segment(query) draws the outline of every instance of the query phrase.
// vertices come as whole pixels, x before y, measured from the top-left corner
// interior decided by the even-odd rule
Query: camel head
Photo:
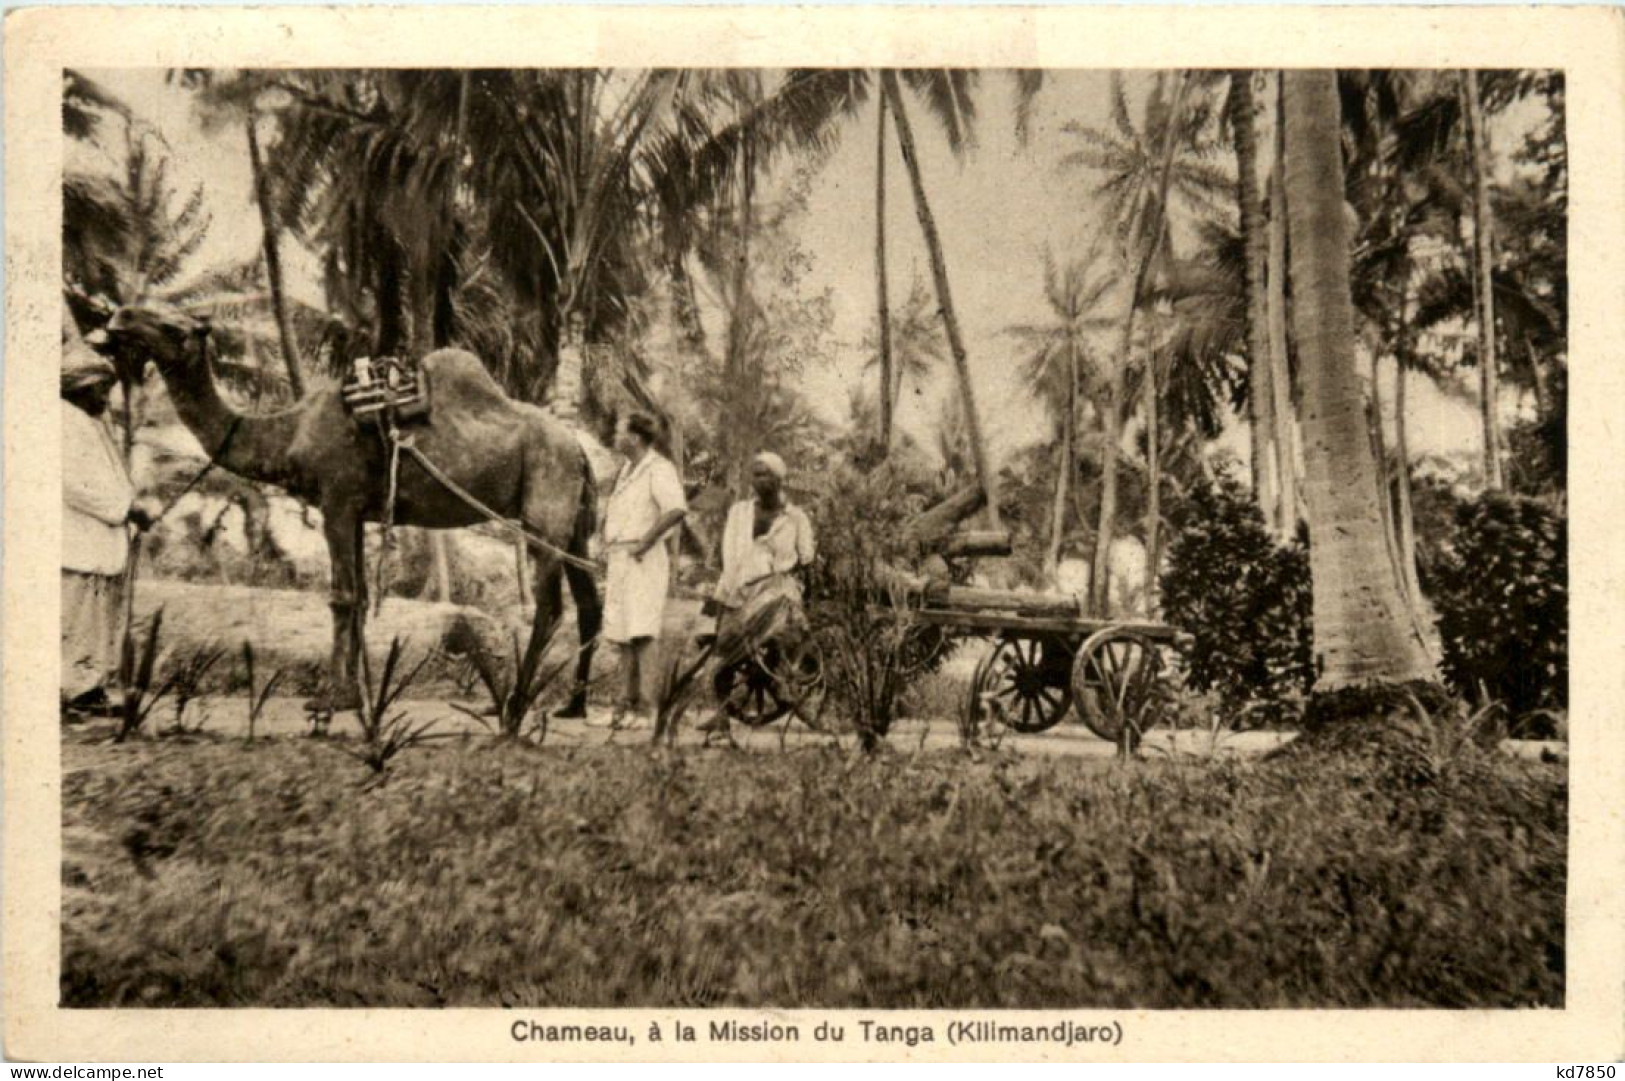
[[[206,352],[202,347],[212,329],[207,321],[190,316],[171,306],[154,304],[136,304],[119,308],[104,328],[107,342],[118,354],[152,361],[164,375],[194,375]]]

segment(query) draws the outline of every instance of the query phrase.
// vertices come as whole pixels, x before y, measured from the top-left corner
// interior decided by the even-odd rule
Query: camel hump
[[[437,411],[443,407],[481,409],[500,407],[511,403],[509,399],[478,357],[472,353],[462,349],[442,348],[427,354],[420,363],[420,370],[427,382],[431,409]]]

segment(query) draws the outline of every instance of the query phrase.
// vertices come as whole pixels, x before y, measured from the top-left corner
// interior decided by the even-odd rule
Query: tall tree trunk
[[[1489,188],[1491,163],[1476,71],[1461,71],[1467,117],[1473,176],[1474,199],[1473,206],[1475,265],[1475,287],[1477,297],[1483,460],[1486,487],[1499,491],[1504,486],[1500,457],[1500,435],[1497,411],[1498,397],[1498,371],[1493,290],[1493,222]]]
[[[1154,308],[1147,312],[1148,341],[1143,406],[1145,412],[1147,480],[1147,504],[1144,530],[1146,567],[1145,590],[1146,615],[1154,619],[1158,610],[1158,570],[1160,551],[1160,442],[1157,359],[1156,313]]]
[[[1128,301],[1118,359],[1111,376],[1106,444],[1103,448],[1101,502],[1091,580],[1091,613],[1100,616],[1108,615],[1109,598],[1110,550],[1113,540],[1117,490],[1117,459],[1122,430],[1122,401],[1126,372],[1131,362],[1135,316],[1153,265],[1162,250],[1167,229],[1166,206],[1175,142],[1176,122],[1188,82],[1187,76],[1181,72],[1164,139],[1155,215],[1139,259]],[[1160,507],[1152,494],[1160,485],[1160,477],[1155,475],[1154,451],[1148,455],[1148,512],[1146,529],[1148,573],[1151,567],[1151,547],[1156,540],[1156,528],[1150,516],[1154,509],[1160,516]],[[1145,401],[1151,404],[1147,414],[1148,427],[1154,428],[1156,387],[1153,341],[1149,346],[1145,380]],[[1153,598],[1148,577],[1148,599]]]
[[[378,330],[374,355],[386,356],[398,354],[406,344],[406,308],[404,274],[404,262],[400,247],[388,230],[380,226],[375,226],[374,233],[378,248],[376,297],[378,313]]]
[[[1534,393],[1537,417],[1543,419],[1550,416],[1551,405],[1550,377],[1536,352],[1529,334],[1525,334],[1523,338],[1524,342],[1526,363],[1529,369],[1531,386]]]
[[[1060,551],[1064,538],[1069,490],[1076,461],[1076,418],[1078,387],[1078,375],[1075,352],[1069,347],[1067,354],[1068,368],[1068,390],[1066,412],[1062,419],[1061,445],[1057,471],[1057,482],[1052,516],[1050,545],[1046,554],[1046,574],[1052,584],[1059,586],[1058,568]]]
[[[1380,391],[1380,353],[1373,350],[1370,361],[1370,394],[1368,414],[1372,451],[1376,466],[1376,489],[1385,542],[1388,550],[1389,562],[1396,585],[1408,603],[1411,599],[1406,579],[1401,568],[1400,547],[1393,505],[1393,496],[1383,419],[1383,402]]]
[[[1160,486],[1159,382],[1157,368],[1157,339],[1153,328],[1147,350],[1144,403],[1147,432],[1147,505],[1145,529],[1147,570],[1145,591],[1147,612],[1154,617],[1158,609],[1158,569],[1160,541]],[[1156,219],[1146,265],[1148,270],[1154,262],[1167,260],[1171,256],[1168,206],[1172,169],[1177,146],[1179,117],[1190,79],[1188,73],[1181,71],[1170,110],[1163,145],[1157,192]]]
[[[734,251],[733,296],[728,330],[727,353],[725,359],[726,385],[730,388],[739,388],[746,377],[746,350],[754,313],[750,288],[750,245],[754,222],[754,185],[755,159],[753,142],[747,137],[740,159],[738,234]],[[741,417],[722,417],[723,446],[727,448],[726,464],[729,489],[737,497],[743,494],[746,486],[746,457],[751,449],[743,445],[739,432]],[[736,395],[731,392],[728,401],[738,401]]]
[[[880,415],[882,448],[890,449],[894,419],[893,361],[887,272],[885,183],[887,106],[885,96],[881,94],[877,101],[876,196],[876,242],[877,327],[880,368]]]
[[[1416,567],[1416,545],[1410,471],[1410,457],[1408,447],[1407,390],[1410,355],[1409,327],[1402,330],[1401,348],[1396,359],[1396,386],[1395,390],[1396,434],[1395,450],[1397,461],[1396,475],[1398,532],[1400,549],[1400,569],[1405,578],[1407,590],[1414,604],[1422,599]]]
[[[705,357],[707,353],[707,336],[701,319],[699,305],[692,277],[688,271],[685,253],[680,250],[668,257],[668,274],[672,290],[671,304],[673,317],[682,346],[696,357]]]
[[[426,529],[422,530],[427,540],[431,557],[431,572],[425,591],[425,598],[442,603],[450,603],[452,599],[450,536],[446,530]]]
[[[986,517],[991,526],[999,527],[999,506],[996,479],[989,466],[969,369],[968,359],[950,289],[942,246],[926,195],[911,128],[896,73],[888,70],[881,74],[883,94],[892,112],[901,152],[910,180],[916,212],[928,250],[938,301],[958,379],[970,443],[979,481],[986,497]]]
[[[1287,213],[1284,171],[1283,116],[1280,94],[1281,76],[1276,76],[1274,158],[1270,183],[1270,213],[1268,227],[1267,299],[1272,429],[1277,462],[1276,474],[1279,494],[1279,505],[1275,513],[1278,536],[1288,542],[1295,536],[1299,519],[1298,462],[1296,431],[1296,413],[1293,402],[1288,350],[1286,286],[1287,264]]]
[[[274,316],[277,325],[283,361],[294,397],[302,397],[304,388],[295,329],[287,306],[280,253],[279,233],[270,188],[257,133],[257,111],[250,106],[245,122],[252,176],[262,228],[262,244],[268,284]]]
[[[1354,357],[1354,314],[1349,282],[1350,232],[1345,218],[1339,104],[1335,73],[1326,69],[1286,72],[1284,94],[1286,118],[1288,212],[1294,276],[1293,322],[1300,350],[1306,490],[1312,530],[1311,559],[1314,647],[1319,665],[1317,693],[1364,685],[1436,680],[1433,664],[1391,574],[1381,571],[1387,555],[1376,498],[1375,466],[1365,426],[1363,393]]]
[[[1251,70],[1230,72],[1230,120],[1237,165],[1237,200],[1244,251],[1248,325],[1248,364],[1251,467],[1255,497],[1272,531],[1283,533],[1278,476],[1279,456],[1276,449],[1269,325],[1269,303],[1266,270],[1269,239],[1259,196],[1257,132]]]

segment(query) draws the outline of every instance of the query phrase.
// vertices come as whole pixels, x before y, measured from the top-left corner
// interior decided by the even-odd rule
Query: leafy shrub
[[[874,748],[884,739],[896,717],[901,694],[913,680],[931,670],[941,655],[942,636],[937,629],[922,626],[913,617],[904,577],[920,555],[905,538],[905,524],[924,507],[924,499],[909,492],[889,464],[864,473],[849,467],[838,468],[815,507],[820,553],[810,581],[812,623],[826,653],[824,660],[833,708],[846,710],[864,748]]]
[[[1260,512],[1246,489],[1232,477],[1223,474],[1215,484],[1199,484],[1181,506],[1161,583],[1163,617],[1196,639],[1186,658],[1185,686],[1198,692],[1215,691],[1226,709],[1262,721],[1286,721],[1287,704],[1302,698],[1313,682],[1311,588],[1307,546],[1301,539],[1286,547],[1276,543],[1266,529]]]
[[[1425,584],[1438,611],[1446,678],[1461,694],[1500,702],[1515,718],[1538,710],[1567,709],[1568,576],[1566,519],[1539,501],[1489,491],[1457,508],[1451,544],[1432,581]]]

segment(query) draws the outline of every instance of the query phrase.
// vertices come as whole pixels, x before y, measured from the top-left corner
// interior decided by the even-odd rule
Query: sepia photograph
[[[61,529],[38,574],[60,573],[59,658],[32,642],[60,846],[46,870],[56,1011],[226,1010],[493,1010],[496,1054],[858,1056],[1110,1057],[1153,1011],[1509,1011],[1558,1017],[1575,1004],[1570,777],[1570,258],[1571,118],[1587,107],[1562,64],[1301,67],[1281,48],[1276,66],[621,64],[373,63],[64,63],[56,112],[29,130],[61,160],[30,309],[41,349],[59,320],[58,403],[48,408],[48,353],[30,354],[42,415],[19,417],[8,379],[6,434],[60,445],[59,471],[29,477]]]

